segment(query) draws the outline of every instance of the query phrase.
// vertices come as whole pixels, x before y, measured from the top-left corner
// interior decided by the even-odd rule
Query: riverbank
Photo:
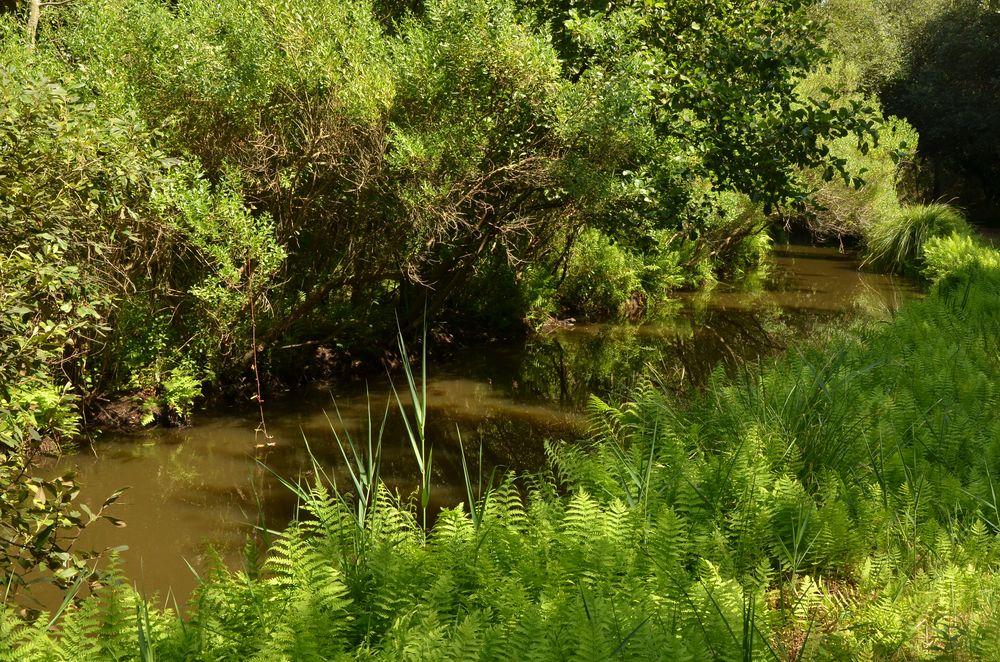
[[[750,654],[762,659],[929,658],[944,650],[979,659],[992,657],[1000,579],[993,573],[997,522],[991,495],[1000,435],[995,416],[1000,369],[996,340],[1000,335],[1000,276],[972,265],[944,278],[927,299],[907,306],[889,323],[864,324],[837,333],[826,347],[798,346],[761,371],[713,379],[704,395],[683,405],[654,388],[639,389],[628,405],[592,405],[590,448],[548,443],[551,473],[481,491],[473,508],[444,509],[432,531],[422,532],[412,504],[381,490],[358,522],[352,496],[344,503],[320,486],[300,494],[304,516],[279,536],[266,561],[235,574],[220,568],[202,579],[183,629],[173,615],[153,609],[140,622],[144,644],[135,641],[134,598],[128,588],[112,585],[67,618],[61,641],[7,624],[10,642],[31,639],[50,653],[58,641],[95,647],[98,657],[148,646],[167,659],[194,654],[328,659],[349,651],[353,657],[402,659],[424,650],[449,659],[467,651],[488,659],[520,657],[530,649],[542,659],[578,654],[694,657]],[[119,640],[78,640],[72,632],[110,622],[123,629]]]
[[[545,468],[544,440],[586,438],[585,406],[592,394],[614,402],[628,398],[638,380],[650,378],[678,396],[703,387],[715,369],[737,370],[741,365],[763,361],[835,321],[841,325],[873,311],[883,319],[919,290],[907,279],[859,272],[856,259],[833,248],[778,246],[767,278],[751,289],[720,285],[713,292],[690,294],[678,302],[673,316],[642,324],[579,324],[517,343],[495,342],[457,350],[445,360],[438,351],[429,357],[428,436],[435,443],[433,508],[451,507],[466,498],[456,428],[460,432],[471,459],[486,472],[532,473]],[[129,525],[123,529],[102,521],[87,529],[77,543],[77,549],[104,549],[128,545],[121,554],[124,574],[147,596],[173,594],[182,606],[198,582],[188,563],[200,572],[216,552],[233,568],[241,565],[245,539],[261,520],[274,529],[283,528],[295,513],[294,498],[274,475],[293,480],[313,469],[301,441],[305,437],[322,465],[345,486],[350,480],[331,432],[328,413],[338,431],[365,440],[369,401],[378,421],[393,393],[385,373],[364,379],[341,380],[298,387],[265,403],[268,438],[258,431],[261,416],[255,406],[201,413],[184,429],[157,428],[128,434],[108,432],[47,468],[48,473],[75,472],[81,491],[77,501],[94,506],[121,486],[130,488],[110,512]],[[407,495],[415,488],[418,469],[393,402],[384,435],[381,472],[383,481]],[[41,603],[51,611],[63,600],[58,590],[45,593]],[[40,607],[27,596],[22,604]]]

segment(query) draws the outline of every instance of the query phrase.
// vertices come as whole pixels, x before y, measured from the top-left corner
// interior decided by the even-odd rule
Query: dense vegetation
[[[16,15],[2,24],[2,94],[4,308],[10,336],[33,337],[34,327],[53,326],[35,348],[4,348],[4,364],[33,378],[3,396],[35,429],[64,434],[77,427],[79,412],[100,412],[106,396],[133,393],[145,420],[185,417],[203,386],[252,391],[254,356],[264,378],[293,378],[319,345],[354,355],[382,347],[395,334],[395,315],[409,328],[427,316],[487,334],[556,316],[597,317],[641,310],[668,290],[751,268],[767,250],[765,211],[801,205],[811,189],[802,169],[818,168],[822,180],[846,174],[846,161],[826,147],[827,138],[873,142],[876,128],[861,99],[834,102],[833,91],[803,91],[797,84],[822,61],[821,34],[802,0],[758,4],[719,0],[668,7],[639,1],[613,5],[516,4],[510,0],[435,0],[415,9],[357,1],[245,2],[85,0],[43,8],[37,29],[28,34]]]
[[[81,527],[94,518],[68,515],[77,490],[70,476],[42,482],[27,471],[33,456],[73,439],[84,427],[183,422],[202,395],[223,392],[262,399],[273,382],[300,379],[304,364],[379,355],[400,319],[405,329],[446,319],[467,335],[541,324],[551,316],[598,317],[640,313],[671,289],[750,269],[767,250],[765,210],[803,203],[811,184],[800,172],[807,167],[849,179],[843,158],[830,154],[823,139],[849,136],[861,146],[874,138],[874,126],[858,99],[833,105],[829,92],[803,93],[796,84],[823,59],[818,28],[801,0],[756,5],[723,0],[672,7],[640,1],[582,6],[497,0],[438,0],[417,4],[330,0],[241,2],[82,0],[69,3],[28,3],[0,20],[0,469],[10,514],[5,555],[30,569],[42,561],[71,581],[79,569],[57,524]],[[48,491],[52,498],[39,505],[26,496]]]
[[[66,610],[57,623],[43,618],[30,627],[4,611],[0,647],[12,660],[197,659],[938,659],[993,659],[1000,654],[996,477],[999,473],[1000,277],[997,253],[956,235],[925,251],[926,268],[940,277],[931,295],[888,321],[866,321],[820,345],[804,345],[764,369],[729,380],[720,373],[706,391],[684,405],[651,388],[640,388],[630,403],[616,407],[594,400],[589,446],[551,444],[551,471],[491,485],[468,477],[469,505],[443,510],[428,531],[425,500],[407,501],[378,484],[378,447],[369,447],[357,461],[353,493],[337,492],[317,465],[314,483],[296,485],[304,515],[277,537],[266,559],[233,573],[220,565],[202,580],[185,619],[146,603],[116,575],[94,597]],[[419,390],[415,395],[414,448],[426,460]],[[948,269],[955,250],[967,251],[962,266]]]
[[[913,4],[859,0],[682,1],[382,0],[81,0],[54,4],[31,0],[0,20],[0,566],[5,601],[43,570],[74,592],[93,576],[94,559],[73,549],[78,530],[108,514],[78,505],[74,478],[36,478],[32,459],[74,439],[86,425],[182,422],[208,391],[261,399],[273,382],[296,379],[317,356],[356,359],[379,354],[400,325],[406,337],[426,319],[465,335],[505,333],[559,318],[594,319],[643,314],[673,290],[741,276],[765,257],[774,228],[801,224],[820,236],[859,241],[866,266],[932,282],[931,294],[893,319],[865,323],[734,379],[716,375],[704,392],[683,403],[646,386],[619,407],[595,401],[590,446],[550,444],[547,471],[469,487],[467,502],[428,521],[429,465],[419,398],[412,431],[422,485],[411,500],[379,485],[375,449],[356,468],[353,495],[323,481],[296,486],[305,513],[241,573],[219,567],[204,578],[184,619],[137,596],[113,570],[92,597],[30,623],[0,611],[0,659],[663,658],[998,658],[997,500],[1000,256],[979,243],[961,213],[937,200],[952,184],[994,181],[998,166],[997,7],[992,0],[922,0]]]
[[[903,3],[890,0],[831,0],[823,4],[821,12],[830,19],[829,38],[840,62],[839,77],[846,87],[878,99],[887,112],[905,118],[919,133],[927,200],[957,198],[983,221],[1000,215],[1000,202],[995,185],[1000,152],[1000,111],[996,102],[1000,95],[1000,81],[996,74],[996,62],[1000,60],[1000,5],[994,0],[917,0]]]

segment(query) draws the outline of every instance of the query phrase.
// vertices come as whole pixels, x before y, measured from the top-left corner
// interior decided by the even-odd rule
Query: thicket
[[[74,503],[79,490],[70,474],[48,479],[35,475],[30,466],[39,453],[52,453],[81,430],[83,413],[94,411],[103,395],[129,386],[152,411],[166,403],[176,415],[187,415],[204,381],[220,363],[220,347],[234,323],[242,324],[224,304],[233,297],[245,299],[234,273],[246,259],[260,260],[264,274],[280,259],[280,248],[249,239],[268,219],[253,217],[229,187],[211,185],[189,164],[168,157],[154,145],[156,136],[128,113],[113,117],[101,112],[80,80],[62,70],[58,79],[24,47],[20,30],[6,20],[0,50],[0,267],[0,570],[5,595],[18,589],[24,576],[40,568],[52,571],[57,581],[68,584],[86,571],[86,555],[70,554],[77,531],[101,516]]]
[[[797,209],[784,215],[789,223],[803,223],[816,235],[870,244],[868,253],[880,253],[887,233],[906,235],[909,218],[925,213],[905,208],[922,203],[958,205],[970,218],[992,223],[999,204],[992,183],[996,178],[1000,139],[1000,88],[993,73],[1000,42],[1000,23],[997,2],[975,0],[922,0],[907,3],[879,0],[834,0],[814,5],[815,17],[827,25],[825,44],[832,54],[827,66],[817,68],[800,83],[805,94],[828,88],[838,92],[838,104],[852,100],[870,104],[888,117],[880,126],[878,145],[863,145],[841,137],[825,143],[832,153],[845,160],[848,170],[860,185],[838,178],[823,181],[821,169],[806,170],[804,176],[817,190],[804,213]],[[870,259],[869,265],[899,271],[905,265]],[[900,228],[891,231],[886,224],[890,218],[899,221]]]
[[[800,93],[795,84],[823,59],[819,29],[801,0],[760,5],[724,0],[673,7],[650,3],[572,5],[484,0],[442,0],[413,4],[308,0],[293,7],[269,0],[242,2],[85,0],[66,4],[42,4],[38,27],[27,31],[17,13],[0,20],[3,99],[4,296],[10,300],[12,338],[28,320],[54,325],[50,357],[17,371],[37,375],[28,407],[39,430],[73,429],[110,394],[132,393],[145,420],[185,417],[205,383],[252,391],[254,355],[260,375],[289,376],[321,344],[346,352],[385,345],[399,319],[410,329],[425,315],[490,330],[556,316],[629,313],[675,288],[741,272],[760,259],[766,248],[764,213],[779,204],[801,204],[810,190],[798,169],[817,165],[832,178],[846,163],[823,148],[823,140],[850,135],[867,144],[876,134],[863,103],[830,104],[827,92]],[[51,306],[36,308],[35,267],[60,273]],[[607,271],[613,284],[590,300],[591,266]],[[10,406],[26,399],[18,393],[2,394]]]
[[[927,253],[939,276],[931,294],[888,320],[862,322],[822,347],[805,343],[767,366],[727,379],[720,370],[704,393],[682,404],[646,385],[621,407],[593,400],[589,443],[548,445],[550,471],[492,482],[467,469],[468,502],[441,512],[429,530],[421,513],[430,484],[423,484],[415,500],[391,493],[378,483],[378,445],[344,450],[355,491],[338,491],[317,464],[310,481],[288,486],[300,495],[301,516],[276,538],[266,559],[234,573],[220,565],[204,577],[184,618],[144,601],[119,576],[57,618],[24,623],[5,610],[0,623],[0,655],[12,660],[199,659],[941,659],[992,659],[1000,655],[999,515],[995,477],[1000,474],[1000,393],[1000,273],[995,252],[952,235]],[[419,381],[408,371],[415,407],[411,431],[417,455],[427,460]],[[963,265],[944,270],[934,257],[943,250],[969,250]]]

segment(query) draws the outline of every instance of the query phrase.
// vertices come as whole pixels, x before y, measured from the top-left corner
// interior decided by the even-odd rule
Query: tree
[[[410,320],[445,305],[486,269],[522,270],[527,263],[560,270],[583,227],[595,228],[632,252],[677,252],[663,263],[699,271],[763,230],[759,208],[803,200],[808,191],[796,174],[798,167],[824,165],[826,177],[843,174],[843,161],[828,152],[823,139],[851,134],[866,139],[874,130],[860,106],[797,96],[796,81],[822,58],[818,29],[800,0],[741,2],[734,0],[517,5],[511,0],[430,0],[420,4],[382,3],[391,20],[376,15],[367,0],[302,0],[293,13],[276,0],[182,0],[169,6],[153,0],[79,0],[55,11],[36,59],[80,80],[83,100],[109,115],[133,118],[163,155],[189,163],[192,175],[172,191],[200,190],[155,209],[153,217],[193,233],[204,245],[190,245],[206,269],[184,259],[168,279],[171,302],[185,312],[201,311],[219,337],[214,353],[239,372],[254,352],[234,350],[242,303],[266,289],[271,306],[257,316],[259,344],[306,346],[327,342],[377,345],[395,325],[393,311]],[[229,246],[208,201],[221,192],[227,218],[259,219],[259,233],[232,232],[232,238],[263,237],[259,255],[276,255],[263,245],[273,241],[286,257],[272,279],[253,260],[234,264],[251,246]],[[720,196],[749,200],[753,210],[735,212]]]
[[[767,206],[785,202],[801,202],[809,192],[795,178],[797,168],[822,164],[833,167],[829,175],[846,175],[843,160],[830,157],[823,140],[854,133],[861,142],[876,138],[872,110],[859,103],[831,104],[833,93],[804,98],[796,89],[797,83],[828,57],[821,47],[822,29],[809,10],[812,3],[804,0],[757,1],[727,0],[664,2],[653,0],[631,0],[620,5],[605,3],[574,3],[557,11],[548,10],[553,24],[564,23],[575,48],[567,48],[565,54],[572,59],[570,75],[578,78],[597,68],[605,80],[623,74],[645,80],[649,100],[644,110],[660,138],[682,153],[698,155],[685,175],[706,177],[715,188],[740,192]]]
[[[922,149],[938,166],[954,170],[975,182],[996,204],[1000,202],[1000,193],[994,184],[1000,177],[1000,4],[994,0],[953,0],[915,32],[906,66],[898,78],[888,84],[884,93],[886,111],[906,117],[920,133]],[[943,194],[939,177],[937,195]]]
[[[979,197],[991,198],[994,209],[1000,201],[994,184],[1000,171],[1000,80],[996,63],[1000,62],[1000,5],[994,0],[831,0],[819,6],[818,16],[829,21],[831,47],[844,62],[845,77],[856,91],[877,96],[886,112],[907,119],[920,133],[920,154],[932,163],[935,175],[931,198],[960,193],[967,207]]]

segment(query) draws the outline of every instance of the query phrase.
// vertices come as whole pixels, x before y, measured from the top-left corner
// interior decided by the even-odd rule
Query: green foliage
[[[748,196],[730,192],[723,192],[708,196],[713,211],[711,221],[706,224],[702,237],[703,248],[695,247],[692,255],[688,258],[687,267],[702,273],[705,280],[711,280],[714,276],[731,277],[747,276],[759,269],[770,252],[772,241],[767,229],[768,221],[760,204],[755,204]],[[691,284],[701,285],[696,279]]]
[[[984,246],[969,234],[955,233],[950,235],[932,237],[925,242],[922,249],[924,266],[923,275],[934,284],[947,276],[958,274],[977,274],[982,271],[988,272],[1000,268],[1000,255],[997,251]]]
[[[657,135],[677,139],[681,151],[696,143],[703,158],[686,164],[690,174],[702,175],[719,189],[744,193],[767,208],[803,194],[794,177],[794,168],[825,162],[842,172],[842,161],[827,159],[819,144],[822,139],[854,133],[862,140],[873,129],[863,116],[863,104],[852,101],[840,108],[821,98],[803,98],[796,93],[796,82],[824,57],[818,41],[822,33],[808,15],[809,3],[792,0],[762,5],[715,0],[674,6],[655,2],[601,3],[578,8],[557,3],[542,10],[558,22],[565,17],[574,48],[567,65],[584,75],[622,73],[641,62],[646,71],[646,93],[652,97]],[[663,173],[668,166],[650,170]],[[655,196],[667,192],[653,188]]]
[[[905,75],[915,33],[923,23],[938,15],[945,4],[939,0],[918,0],[904,6],[900,3],[866,0],[832,0],[815,10],[829,24],[827,35],[832,49],[843,57],[841,80],[861,92],[870,94],[879,92],[891,81]]]
[[[918,134],[906,119],[884,116],[876,89],[867,83],[873,64],[880,62],[883,68],[889,66],[887,60],[900,55],[892,50],[898,44],[883,34],[895,28],[886,24],[886,17],[872,18],[873,3],[836,0],[816,7],[814,11],[830,25],[827,35],[833,54],[829,62],[812,70],[798,85],[798,93],[808,98],[824,98],[839,108],[851,102],[871,106],[877,116],[878,140],[873,143],[862,142],[847,134],[823,141],[823,147],[833,159],[843,165],[841,176],[825,165],[803,170],[802,177],[813,192],[804,209],[784,209],[786,221],[802,222],[815,237],[840,239],[865,237],[871,226],[883,219],[898,214],[902,203],[917,202],[924,193],[920,176],[921,160],[917,158]],[[879,35],[872,35],[872,27],[879,31]]]
[[[67,231],[41,232],[20,244],[6,247],[0,255],[0,583],[3,601],[39,580],[52,580],[65,589],[93,575],[92,555],[72,551],[77,537],[84,528],[102,517],[103,507],[96,513],[75,501],[80,491],[73,475],[38,476],[31,470],[33,458],[42,451],[55,452],[60,442],[73,438],[80,430],[79,397],[62,377],[73,369],[76,352],[90,334],[107,331],[102,315],[96,311],[104,306],[100,296],[92,296],[79,269],[65,260],[71,248]]]
[[[29,590],[34,583],[52,582],[72,595],[78,590],[82,581],[99,577],[96,559],[101,554],[73,549],[77,539],[84,529],[102,518],[116,525],[123,525],[121,520],[104,514],[104,510],[119,498],[121,490],[110,496],[96,512],[77,500],[80,489],[72,472],[53,477],[35,476],[29,474],[30,458],[5,448],[0,453],[0,581],[3,588],[0,594],[0,604],[5,604],[20,591]]]
[[[998,200],[990,185],[1000,173],[997,152],[1000,147],[1000,116],[997,112],[997,104],[1000,99],[1000,84],[992,74],[992,63],[1000,56],[1000,8],[994,0],[958,0],[938,3],[936,12],[929,13],[913,34],[905,68],[901,76],[891,79],[884,93],[886,109],[890,112],[907,117],[920,133],[926,153],[975,182],[994,203]]]
[[[760,268],[771,247],[771,240],[766,230],[767,220],[759,206],[752,203],[747,196],[731,193],[712,193],[701,193],[700,205],[705,215],[697,229],[693,225],[688,227],[694,238],[686,236],[682,229],[675,232],[663,230],[655,232],[648,238],[650,242],[641,253],[632,242],[616,242],[599,230],[589,229],[568,240],[556,276],[546,280],[542,288],[529,281],[525,288],[536,287],[535,309],[528,315],[545,320],[539,309],[584,322],[627,316],[635,318],[668,301],[670,292],[682,287],[699,287],[712,284],[719,278],[738,278],[748,276]]]
[[[635,270],[646,293],[746,271],[766,244],[759,222],[761,209],[783,202],[800,203],[806,191],[796,172],[807,165],[841,171],[845,161],[824,149],[823,141],[850,134],[865,142],[875,132],[863,104],[798,94],[795,85],[822,57],[818,30],[801,0],[752,7],[726,0],[672,7],[642,2],[572,6],[557,2],[517,3],[510,0],[434,0],[424,3],[312,0],[298,3],[185,0],[169,5],[153,0],[85,0],[44,7],[36,47],[5,39],[0,61],[9,71],[6,134],[11,142],[7,198],[29,219],[51,209],[45,220],[16,220],[15,246],[35,227],[57,228],[62,218],[80,218],[73,244],[91,248],[66,258],[103,299],[94,309],[112,329],[99,346],[82,348],[91,384],[85,400],[122,387],[139,371],[166,373],[186,358],[220,379],[246,370],[249,338],[256,331],[258,349],[336,341],[349,345],[391,337],[393,308],[408,326],[427,308],[432,316],[494,274],[509,276],[517,290],[505,318],[533,317],[558,287],[566,238],[597,230],[644,264]],[[184,347],[180,360],[163,351],[117,367],[105,354],[130,349],[161,318],[171,327],[154,335],[166,349]],[[488,288],[470,312],[479,321],[504,324],[482,311],[510,288]],[[620,307],[622,282],[594,308],[609,314]],[[753,213],[730,213],[728,196]],[[54,137],[41,129],[56,116]],[[19,26],[9,19],[3,28],[12,35]],[[72,192],[58,186],[64,170]],[[247,324],[248,308],[261,312]]]
[[[38,477],[33,463],[40,453],[56,453],[60,443],[80,433],[82,415],[100,397],[138,387],[156,394],[159,405],[176,417],[187,417],[203,383],[235,342],[243,345],[249,324],[236,325],[253,297],[263,301],[284,255],[274,244],[269,219],[250,212],[234,182],[209,183],[196,166],[160,151],[161,135],[149,130],[134,110],[96,101],[85,71],[6,37],[0,49],[0,218],[0,428],[0,523],[5,592],[21,587],[25,577],[39,570],[65,587],[94,573],[87,556],[71,552],[79,531],[102,516],[74,503],[79,490],[72,476]],[[144,324],[168,318],[170,325]],[[225,315],[216,327],[208,321]],[[6,17],[1,29],[12,28]]]
[[[154,364],[134,374],[130,385],[137,390],[142,401],[141,408],[141,425],[148,425],[158,420],[165,421],[187,421],[192,412],[195,401],[202,397],[202,385],[209,377],[197,369],[190,360],[185,359],[172,368],[164,371],[160,365]]]
[[[53,370],[63,361],[63,350],[72,333],[88,323],[87,317],[75,313],[73,304],[63,299],[77,282],[79,274],[75,268],[51,262],[53,255],[58,261],[65,247],[65,240],[41,236],[42,246],[34,253],[27,252],[27,246],[15,250],[8,256],[0,256],[0,357],[0,406],[5,414],[0,419],[0,443],[12,449],[20,449],[25,439],[38,438],[43,434],[68,437],[77,431],[79,420],[73,408],[73,395],[55,384]]]
[[[20,660],[77,658],[240,659],[605,659],[620,656],[639,659],[901,659],[982,658],[995,654],[1000,586],[995,570],[1000,550],[995,477],[1000,471],[997,340],[1000,335],[1000,272],[984,263],[949,272],[926,299],[904,308],[890,324],[866,323],[835,335],[828,347],[804,346],[765,367],[730,379],[718,373],[706,391],[684,406],[648,385],[639,385],[630,402],[616,407],[593,400],[589,444],[547,444],[554,472],[486,486],[476,498],[470,476],[466,494],[477,502],[441,510],[429,531],[420,521],[423,507],[377,484],[377,450],[369,444],[370,460],[355,456],[357,494],[336,491],[317,463],[309,483],[292,484],[303,514],[273,543],[261,572],[231,572],[220,566],[203,578],[185,618],[147,606],[114,581],[59,619],[55,629],[26,625],[4,611],[0,638]],[[415,409],[422,421],[420,385],[413,379]]]
[[[34,249],[26,244],[14,247],[8,255],[0,255],[0,397],[0,407],[5,413],[0,419],[0,442],[10,449],[21,450],[24,442],[45,435],[56,438],[73,436],[78,430],[79,418],[74,406],[77,398],[58,378],[61,371],[71,361],[72,353],[65,350],[75,345],[80,335],[101,329],[101,317],[87,301],[73,301],[82,288],[79,270],[63,261],[68,244],[66,237],[43,233],[36,236]]]
[[[906,3],[865,0],[833,0],[817,6],[817,12],[830,23],[829,37],[832,49],[842,57],[845,65],[840,72],[847,87],[877,97],[888,113],[905,118],[921,135],[921,154],[933,163],[933,191],[927,191],[929,197],[941,197],[952,188],[957,175],[965,184],[956,188],[969,197],[962,202],[967,206],[985,201],[995,206],[997,197],[990,183],[997,178],[997,147],[1000,142],[1000,116],[996,112],[1000,91],[991,66],[997,58],[1000,29],[996,2],[989,0],[918,0]]]
[[[804,173],[804,177],[816,188],[803,219],[813,235],[820,237],[864,238],[881,220],[898,216],[902,206],[901,202],[913,197],[914,155],[918,140],[917,132],[904,120],[897,118],[886,118],[879,127],[879,143],[875,147],[860,149],[856,141],[848,137],[839,138],[829,143],[831,153],[844,160],[848,170],[856,175],[857,181],[849,183],[839,178],[824,182],[818,169]],[[821,80],[810,83],[819,84],[826,81]]]
[[[611,242],[597,230],[583,233],[577,240],[567,261],[564,279],[557,291],[557,299],[563,311],[581,320],[604,319],[626,313],[628,305],[641,306],[643,293],[640,277],[642,273],[642,261]]]
[[[234,180],[210,184],[193,165],[167,156],[153,145],[159,139],[129,110],[114,115],[91,100],[92,91],[67,71],[57,83],[44,72],[56,65],[8,46],[0,77],[4,108],[0,121],[0,146],[9,155],[0,172],[3,232],[0,280],[4,309],[3,363],[21,377],[5,374],[4,385],[26,393],[37,383],[44,393],[60,392],[64,404],[54,409],[65,423],[38,421],[40,434],[72,431],[76,405],[88,406],[97,396],[125,389],[143,371],[164,374],[182,362],[175,349],[184,345],[186,359],[205,366],[203,374],[222,365],[233,344],[244,344],[250,328],[243,318],[251,298],[259,298],[261,306],[285,255],[273,240],[273,227],[268,218],[250,213]],[[169,318],[169,330],[150,322]]]
[[[963,235],[969,234],[970,229],[961,213],[948,205],[940,204],[916,205],[902,208],[898,214],[883,218],[870,227],[866,235],[864,264],[873,266],[884,271],[902,273],[919,273],[923,263],[923,247],[928,240],[935,237],[946,237],[956,233]]]

